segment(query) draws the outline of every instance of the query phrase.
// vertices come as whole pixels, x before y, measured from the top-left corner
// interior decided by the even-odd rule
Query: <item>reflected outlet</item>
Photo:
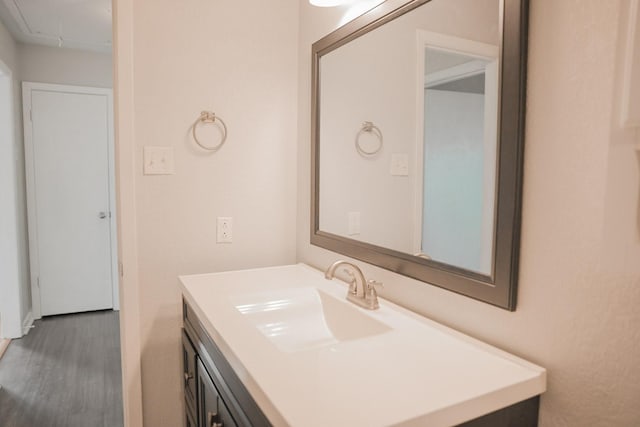
[[[233,217],[217,217],[217,243],[232,243],[233,221]]]

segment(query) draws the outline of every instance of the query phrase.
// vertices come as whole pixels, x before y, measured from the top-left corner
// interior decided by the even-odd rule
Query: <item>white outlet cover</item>
[[[217,240],[216,238],[217,243],[232,243],[233,239],[233,217],[217,217]]]
[[[174,148],[165,146],[143,146],[143,157],[144,165],[143,169],[144,175],[170,175],[175,174],[174,153]]]

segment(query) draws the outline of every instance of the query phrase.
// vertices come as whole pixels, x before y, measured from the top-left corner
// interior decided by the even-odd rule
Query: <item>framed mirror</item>
[[[378,266],[513,311],[516,307],[522,180],[528,5],[528,0],[388,0],[313,44],[312,79],[312,162],[311,243]]]

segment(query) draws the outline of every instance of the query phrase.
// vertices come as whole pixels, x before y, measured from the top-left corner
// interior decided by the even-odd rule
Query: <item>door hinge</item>
[[[29,113],[29,120],[32,121],[32,111],[30,108]]]
[[[36,277],[36,284],[39,289],[40,287],[40,277],[38,277],[40,276]]]
[[[118,262],[118,268],[119,276],[122,278],[124,275],[124,271],[122,262]]]

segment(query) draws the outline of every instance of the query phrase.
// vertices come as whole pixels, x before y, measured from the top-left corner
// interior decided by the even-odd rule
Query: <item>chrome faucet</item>
[[[379,305],[375,286],[383,286],[382,283],[372,280],[366,280],[363,273],[359,267],[352,263],[342,260],[338,260],[331,265],[325,272],[325,278],[329,280],[333,279],[337,268],[342,265],[349,267],[343,270],[352,278],[349,284],[349,290],[347,296],[347,300],[354,303],[359,306],[364,308],[373,310],[379,308]]]

